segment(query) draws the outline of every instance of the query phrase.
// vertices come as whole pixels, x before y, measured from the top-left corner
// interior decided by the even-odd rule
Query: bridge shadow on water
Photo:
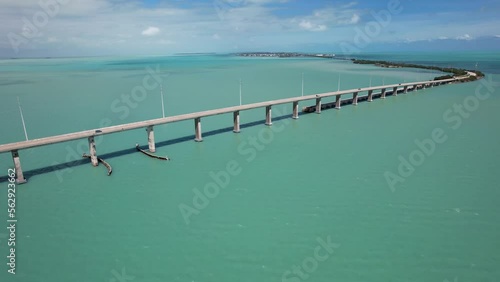
[[[29,180],[32,177],[39,175],[60,171],[60,176],[66,175],[65,170],[84,165],[90,165],[89,159],[81,157],[82,159],[50,166],[43,167],[31,170],[24,171],[24,177]],[[98,157],[106,161],[110,159],[137,153],[141,154],[135,147],[100,155]],[[156,144],[156,148],[166,147],[165,146],[187,142],[194,142],[195,136],[194,134],[174,139],[158,142]],[[234,131],[232,126],[210,131],[203,133],[203,138]],[[241,129],[262,125],[264,127],[265,120],[255,121],[239,125]],[[277,117],[273,117],[273,121],[277,121],[291,118],[291,114]],[[0,183],[8,182],[8,176],[0,176]],[[145,146],[141,146],[142,149],[148,149],[147,145]],[[299,113],[300,116],[309,113]],[[104,169],[102,173],[105,173]]]

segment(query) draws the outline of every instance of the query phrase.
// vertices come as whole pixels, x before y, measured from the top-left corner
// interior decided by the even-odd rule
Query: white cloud
[[[120,50],[124,53],[138,54],[210,51],[229,51],[232,46],[238,46],[243,49],[261,48],[261,50],[300,47],[306,42],[313,42],[317,44],[333,44],[344,41],[352,41],[354,29],[353,25],[373,20],[373,16],[358,3],[347,0],[342,4],[328,4],[332,1],[316,1],[320,3],[315,10],[301,8],[297,5],[278,5],[285,2],[297,2],[288,0],[193,0],[194,5],[185,5],[177,1],[161,1],[159,5],[152,7],[136,0],[72,0],[59,6],[60,10],[54,17],[50,16],[48,24],[39,27],[40,36],[20,46],[20,56],[24,56],[23,50],[33,49],[43,52],[56,46],[62,50],[76,50],[71,52],[106,54],[116,51],[116,43],[125,43]],[[430,18],[426,15],[408,13],[405,17],[394,17],[389,27],[372,41],[378,42],[411,41],[433,39],[450,39],[471,40],[485,36],[491,37],[499,33],[500,19],[487,19],[474,22],[466,22],[455,20],[461,18],[461,13],[444,16],[449,24],[440,24],[441,19]],[[23,18],[32,21],[34,14],[43,10],[38,4],[39,0],[0,0],[0,34],[6,35],[12,33],[21,34],[25,25]],[[4,35],[0,42],[0,56],[10,56],[12,49],[11,44]],[[213,2],[225,4],[219,7],[214,7]],[[56,0],[42,0],[42,2],[52,2]],[[434,26],[431,30],[423,27]],[[217,17],[218,13],[222,13],[223,17]]]
[[[141,34],[145,36],[154,36],[160,33],[160,29],[157,27],[150,26],[150,27],[146,28],[148,29],[143,30]]]
[[[352,15],[350,19],[340,19],[337,21],[339,25],[340,24],[357,24],[360,20],[360,16],[356,13]]]
[[[403,42],[406,43],[410,43],[415,42],[420,40],[413,38],[405,38]]]
[[[326,25],[317,24],[313,24],[312,22],[306,20],[302,20],[299,24],[299,26],[303,29],[311,31],[324,31],[327,29]]]
[[[250,4],[259,4],[276,3],[285,3],[289,1],[287,0],[245,0],[245,3]]]
[[[353,1],[348,3],[347,3],[343,5],[342,4],[342,8],[350,8],[359,4],[355,1]]]
[[[328,27],[336,27],[352,25],[359,23],[361,19],[360,13],[361,12],[351,7],[358,5],[354,2],[339,7],[333,8],[327,8],[316,10],[310,15],[296,18],[292,21],[298,23],[299,27],[304,30],[315,31],[324,31],[328,29]]]
[[[228,4],[254,4],[259,5],[271,3],[285,3],[289,1],[290,0],[220,0],[218,1],[225,2]]]
[[[457,36],[456,39],[459,40],[472,40],[473,38],[468,34],[463,34],[465,35]]]
[[[445,40],[449,39],[449,38],[445,36],[441,36],[437,38],[440,40]]]

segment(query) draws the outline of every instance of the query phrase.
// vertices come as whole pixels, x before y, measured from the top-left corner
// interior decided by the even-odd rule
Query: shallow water
[[[499,279],[499,185],[496,178],[500,156],[499,91],[495,87],[486,99],[480,101],[455,130],[458,114],[443,115],[472,96],[481,82],[436,87],[404,95],[315,114],[302,115],[298,120],[275,118],[291,114],[291,105],[273,107],[273,127],[263,126],[264,109],[241,112],[241,123],[260,122],[256,125],[243,127],[240,135],[228,131],[206,136],[201,144],[193,142],[193,122],[189,121],[155,127],[157,154],[172,157],[170,163],[152,160],[134,150],[135,143],[147,144],[146,132],[139,130],[104,136],[97,144],[97,153],[113,166],[113,175],[108,178],[102,165],[95,168],[86,162],[70,165],[89,149],[86,140],[58,144],[20,151],[22,164],[30,182],[17,188],[17,275],[9,276],[5,262],[0,277],[5,281],[118,281],[123,272],[136,281],[303,281],[298,273],[285,275],[299,265],[309,281],[454,281],[495,281]],[[305,76],[305,95],[337,90],[340,75],[340,89],[395,83],[432,78],[437,73],[403,69],[390,69],[353,65],[349,61],[304,59],[254,59],[219,56],[196,57],[98,58],[0,61],[2,102],[0,108],[1,143],[21,141],[24,137],[16,99],[20,97],[30,139],[161,117],[160,87],[127,104],[123,99],[149,75],[147,69],[159,69],[164,88],[166,116],[230,106],[239,104],[239,78],[243,80],[243,104],[301,95],[301,74]],[[407,159],[420,148],[414,142],[429,139],[437,127],[448,137],[417,165],[412,174],[391,188],[384,175],[388,171],[398,175],[399,156]],[[328,237],[339,246],[310,272],[301,266]],[[222,115],[202,119],[203,133],[232,126],[232,115]],[[476,65],[476,56],[442,59],[437,55],[425,57],[428,64]],[[0,189],[0,218],[7,219],[7,189]],[[0,154],[0,175],[5,175],[12,164],[10,154]],[[393,57],[383,53],[372,58],[420,61],[420,55]],[[488,77],[499,82],[500,64],[487,68]],[[203,201],[194,196],[208,186],[215,195]],[[179,208],[187,206],[197,210],[187,220]],[[0,252],[5,261],[8,254],[5,237],[1,237]],[[489,62],[498,62],[499,54],[489,54]],[[220,175],[218,186],[212,174]],[[312,100],[300,107],[314,104]]]

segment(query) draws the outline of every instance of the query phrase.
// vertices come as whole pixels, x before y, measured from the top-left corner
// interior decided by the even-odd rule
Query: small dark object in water
[[[97,158],[99,162],[101,162],[108,170],[108,176],[110,176],[112,174],[113,170],[110,164],[103,160],[104,159],[98,158]],[[82,157],[87,158],[91,158],[91,156],[84,153],[82,156]]]
[[[160,160],[164,160],[168,161],[171,160],[167,157],[163,157],[154,155],[144,150],[140,149],[139,144],[136,144],[136,149],[146,155],[150,157],[155,158]]]

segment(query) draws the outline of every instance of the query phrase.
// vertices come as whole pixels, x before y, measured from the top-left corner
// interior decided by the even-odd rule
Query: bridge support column
[[[203,141],[202,137],[201,124],[201,118],[195,118],[194,122],[195,124],[195,141],[197,142],[201,142]]]
[[[336,98],[335,109],[341,109],[341,95],[337,95]]]
[[[369,90],[368,93],[368,100],[366,101],[371,102],[373,101],[373,90]]]
[[[408,86],[405,86],[403,91],[405,94],[408,93]]]
[[[12,150],[14,151],[11,151],[15,169],[16,177],[16,183],[18,184],[22,184],[27,182],[27,181],[24,177],[20,161],[19,155],[17,150]]]
[[[398,87],[394,87],[393,90],[393,96],[397,96],[398,94]]]
[[[358,92],[354,92],[353,95],[353,99],[352,104],[354,105],[358,105]]]
[[[386,98],[386,89],[385,88],[381,90],[381,98],[384,99]]]
[[[265,125],[270,126],[272,125],[272,106],[266,106],[266,120]]]
[[[149,151],[152,153],[156,152],[155,151],[155,140],[153,126],[148,126],[146,129],[148,137],[148,141]]]
[[[89,148],[89,152],[92,165],[94,166],[98,166],[98,163],[96,151],[96,147],[95,143],[94,136],[89,136],[91,137],[88,137]]]
[[[233,120],[234,124],[233,131],[235,133],[240,133],[240,111],[237,111],[233,112]]]
[[[299,102],[297,101],[295,102],[293,102],[293,113],[292,118],[294,119],[298,119],[299,117]]]
[[[316,113],[319,114],[321,113],[321,98],[316,98]]]

